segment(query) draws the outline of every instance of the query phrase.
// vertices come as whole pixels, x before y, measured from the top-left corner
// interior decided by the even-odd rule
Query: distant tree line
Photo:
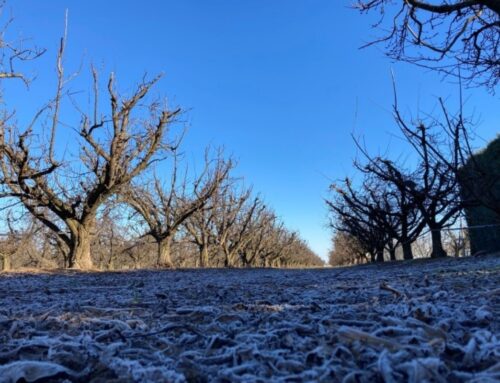
[[[104,270],[147,268],[184,267],[317,267],[325,264],[297,234],[288,230],[273,212],[258,198],[252,196],[249,189],[234,190],[237,186],[233,185],[232,195],[220,195],[229,191],[220,191],[208,200],[204,208],[197,209],[177,227],[166,245],[152,234],[148,223],[132,206],[119,200],[120,195],[116,195],[103,205],[96,218],[90,238],[92,268]],[[23,268],[70,268],[71,256],[64,242],[59,241],[57,234],[30,214],[14,209],[4,220],[8,226],[0,235],[0,270]],[[220,215],[220,210],[224,210],[224,215]],[[238,197],[238,204],[233,202]],[[168,230],[166,224],[162,229]]]

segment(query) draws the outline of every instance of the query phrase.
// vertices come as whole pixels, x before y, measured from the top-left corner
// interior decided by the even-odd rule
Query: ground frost
[[[363,266],[347,269],[303,270],[194,270],[99,273],[62,272],[58,273],[22,273],[0,274],[0,382],[36,381],[83,382],[186,382],[309,382],[494,382],[500,380],[499,310],[500,306],[500,259],[496,257],[438,260]]]

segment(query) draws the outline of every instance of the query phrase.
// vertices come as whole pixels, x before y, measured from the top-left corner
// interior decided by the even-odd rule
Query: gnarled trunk
[[[376,250],[376,262],[384,262],[384,249],[382,248]]]
[[[431,228],[432,248],[431,258],[437,258],[446,257],[447,255],[442,246],[441,229],[439,228]]]
[[[171,243],[172,239],[171,235],[157,241],[158,248],[157,263],[157,267],[168,268],[173,268],[173,263],[171,259]]]
[[[8,254],[2,254],[4,255],[0,255],[0,271],[10,271],[11,269],[11,262],[10,255]]]
[[[403,259],[405,260],[409,260],[413,259],[412,247],[410,242],[406,240],[405,240],[402,245],[403,255]]]
[[[393,247],[392,246],[389,250],[390,260],[392,261],[396,261],[396,249]]]
[[[199,246],[199,252],[200,260],[199,258],[200,263],[200,267],[208,267],[209,265],[209,257],[208,246],[205,244],[201,244],[203,245]]]
[[[83,270],[88,270],[94,267],[90,249],[91,245],[91,229],[90,225],[76,224],[71,234],[71,243],[68,256],[68,267]]]
[[[234,266],[233,258],[233,254],[229,248],[223,247],[224,259],[224,267],[227,268]]]

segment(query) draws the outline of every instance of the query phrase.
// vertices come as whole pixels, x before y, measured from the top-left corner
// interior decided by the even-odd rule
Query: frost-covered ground
[[[243,382],[287,381],[409,382],[494,382],[500,379],[499,309],[500,305],[500,257],[486,257],[365,266],[341,269],[307,270],[196,270],[89,273],[65,272],[38,274],[22,273],[0,274],[0,382],[31,381],[66,381]]]

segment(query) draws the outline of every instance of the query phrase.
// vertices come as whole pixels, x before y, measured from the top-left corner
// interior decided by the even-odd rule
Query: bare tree
[[[242,188],[238,185],[232,184],[227,187],[222,187],[211,197],[206,209],[197,210],[185,223],[186,230],[193,243],[199,248],[200,266],[219,265],[226,267],[300,267],[323,266],[323,261],[299,238],[297,234],[286,229],[284,225],[268,207],[258,198],[251,197],[251,190]]]
[[[407,182],[406,186],[407,190],[413,197],[421,213],[424,220],[431,231],[433,247],[431,257],[439,257],[447,255],[442,246],[441,229],[453,223],[457,218],[460,211],[470,202],[463,199],[461,194],[458,173],[463,162],[462,151],[463,144],[459,136],[464,129],[464,121],[461,115],[456,125],[452,124],[451,119],[444,106],[444,101],[439,100],[444,112],[444,123],[433,117],[429,117],[428,121],[417,121],[408,123],[402,116],[398,109],[397,99],[395,99],[394,108],[394,114],[399,127],[408,141],[420,157],[421,161],[417,171],[417,178],[422,179],[420,183]],[[443,139],[446,134],[442,132],[449,132],[449,140]]]
[[[10,269],[22,267],[30,267],[53,268],[57,267],[55,260],[50,258],[52,247],[42,225],[24,211],[19,211],[9,210],[5,219],[4,232],[0,234],[0,270],[9,271]]]
[[[107,85],[107,104],[101,100],[98,73],[92,67],[93,91],[93,106],[90,112],[81,111],[68,89],[68,83],[75,75],[66,75],[63,63],[66,41],[66,29],[56,56],[56,86],[54,94],[47,104],[35,113],[31,122],[24,126],[16,122],[15,114],[3,109],[0,120],[0,198],[16,200],[33,218],[28,231],[12,231],[0,238],[2,266],[9,267],[11,256],[19,249],[30,248],[24,265],[37,266],[52,260],[65,267],[89,269],[96,264],[102,268],[111,268],[122,254],[135,266],[151,265],[154,257],[158,265],[171,266],[170,248],[174,237],[173,256],[181,265],[192,265],[195,253],[194,244],[199,248],[199,265],[209,266],[211,250],[226,266],[287,265],[318,265],[318,258],[296,234],[288,231],[269,209],[247,189],[235,187],[228,176],[233,163],[221,159],[207,160],[205,170],[192,180],[180,174],[176,157],[178,141],[168,141],[169,127],[179,113],[179,109],[171,111],[160,101],[151,98],[150,93],[161,76],[149,80],[145,77],[131,93],[122,96],[117,90],[114,75],[110,75]],[[0,79],[20,79],[28,85],[31,78],[15,68],[17,62],[36,59],[44,50],[21,48],[4,40],[0,35]],[[155,243],[147,242],[143,236],[136,238],[119,224],[125,217],[112,218],[110,201],[128,203],[148,226],[147,237],[154,237]],[[167,188],[158,177],[154,177],[151,189],[134,185],[134,180],[153,164],[169,157],[174,157],[174,170]],[[80,122],[77,128],[63,120],[65,101],[72,101]],[[61,149],[61,133],[76,132],[76,138],[67,151]],[[19,245],[25,238],[29,246]],[[158,252],[152,251],[156,243]]]
[[[146,235],[153,237],[158,246],[157,267],[173,267],[171,256],[171,243],[181,226],[195,213],[205,209],[210,199],[217,191],[223,182],[228,178],[232,165],[231,161],[224,161],[220,156],[214,160],[210,160],[207,153],[205,160],[205,167],[201,174],[190,182],[186,174],[180,177],[178,156],[175,154],[173,167],[168,187],[155,175],[151,190],[136,186],[122,193],[123,198],[144,220],[148,228]]]
[[[366,254],[365,250],[358,239],[344,232],[336,232],[332,238],[332,248],[329,252],[329,259],[328,263],[332,266],[339,266],[356,264],[360,264],[366,262]]]
[[[397,244],[401,245],[403,252],[403,259],[407,260],[413,259],[412,248],[412,244],[420,235],[426,224],[421,212],[415,199],[415,195],[408,190],[408,186],[416,184],[419,179],[419,174],[413,174],[403,170],[403,166],[397,166],[394,162],[378,157],[374,159],[370,158],[365,149],[361,148],[358,144],[364,154],[369,160],[368,164],[363,165],[356,161],[355,167],[363,172],[365,176],[377,180],[365,188],[371,195],[371,202],[375,205],[374,217],[377,223],[387,231],[390,237],[395,239]],[[375,194],[372,190],[382,190],[382,193]],[[393,248],[392,251],[391,255],[395,254]]]
[[[244,242],[238,252],[243,267],[256,266],[258,258],[268,258],[279,250],[280,243],[276,241],[273,241],[275,231],[279,229],[274,225],[277,225],[277,220],[273,213],[267,207],[263,206],[262,209],[248,210],[247,214],[251,214],[251,220],[246,230],[248,241]]]
[[[259,216],[265,212],[266,207],[259,198],[252,198],[250,189],[239,191],[232,187],[224,188],[221,195],[222,199],[216,207],[216,211],[214,217],[214,243],[222,250],[224,257],[224,267],[236,266],[236,262],[241,251],[252,239],[255,232],[255,222],[259,222]]]
[[[393,81],[394,91],[393,113],[395,121],[406,140],[414,150],[417,155],[417,164],[414,171],[406,171],[403,166],[386,158],[370,156],[365,149],[358,144],[358,146],[368,162],[365,166],[356,166],[367,174],[373,174],[381,180],[393,185],[398,192],[399,196],[403,197],[418,209],[422,220],[431,231],[432,245],[431,257],[442,257],[447,255],[442,246],[441,230],[455,222],[463,208],[472,202],[463,198],[460,189],[460,170],[466,159],[465,153],[470,152],[470,144],[468,139],[467,122],[463,117],[461,109],[456,117],[447,112],[443,99],[439,99],[439,105],[443,114],[442,118],[427,114],[424,119],[410,120],[405,119],[399,109],[395,84]],[[416,239],[421,230],[420,225],[416,225],[413,230],[407,232],[409,240]]]
[[[420,235],[426,224],[413,198],[406,190],[404,186],[410,177],[401,173],[395,174],[390,174],[394,177],[383,178],[369,168],[356,164],[355,166],[364,172],[367,179],[364,184],[365,193],[369,194],[371,203],[369,207],[372,215],[375,221],[380,227],[384,228],[391,239],[387,243],[386,247],[389,252],[391,260],[396,260],[396,247],[401,246],[403,250],[403,260],[413,259],[411,244]]]
[[[421,220],[413,220],[413,225],[409,226],[409,221],[405,218],[405,229],[401,231],[403,244],[411,244],[418,236],[422,230],[424,222],[431,232],[433,247],[431,258],[447,256],[442,245],[441,230],[448,225],[452,224],[464,206],[460,196],[460,192],[457,179],[454,174],[448,171],[448,167],[441,162],[435,161],[428,155],[427,140],[432,139],[427,136],[428,130],[423,124],[418,127],[419,135],[418,149],[422,151],[422,159],[414,175],[409,177],[392,161],[379,158],[371,159],[365,167],[365,171],[376,175],[383,181],[394,184],[399,191],[398,196],[409,198],[420,213]],[[405,251],[410,252],[409,247]]]
[[[338,232],[345,233],[356,238],[365,250],[366,253],[370,253],[372,261],[380,262],[384,262],[384,248],[388,247],[392,249],[392,239],[385,225],[380,225],[381,220],[387,221],[387,225],[395,225],[398,223],[393,221],[393,217],[389,215],[385,207],[380,207],[380,203],[375,200],[380,197],[372,192],[370,186],[364,181],[359,189],[355,189],[350,179],[346,178],[341,186],[336,184],[331,185],[330,188],[334,194],[332,200],[325,200],[332,214],[331,221],[331,227]]]
[[[125,186],[154,162],[158,161],[171,151],[173,145],[165,141],[169,125],[180,110],[169,111],[161,102],[153,101],[146,105],[141,104],[151,89],[159,81],[159,76],[151,80],[143,80],[129,97],[121,97],[116,91],[114,74],[110,75],[107,87],[109,99],[109,116],[100,116],[98,111],[99,89],[97,73],[93,70],[95,104],[92,115],[81,112],[79,132],[80,156],[71,163],[63,157],[57,158],[56,142],[58,129],[60,125],[60,108],[65,95],[64,88],[67,81],[62,64],[65,47],[65,39],[63,37],[57,57],[57,85],[54,98],[46,107],[37,112],[31,123],[22,129],[6,116],[0,123],[0,161],[2,196],[16,197],[31,214],[53,231],[68,249],[69,267],[88,269],[93,267],[90,246],[97,211],[104,201]],[[47,138],[36,126],[44,114],[48,114],[51,120]],[[53,220],[50,214],[58,218]]]
[[[284,248],[284,254],[278,258],[279,263],[275,266],[286,267],[302,268],[307,267],[324,267],[324,261],[316,254],[312,250],[304,240],[294,236],[294,240],[288,245]],[[295,233],[290,233],[291,236]]]
[[[194,212],[184,223],[184,227],[189,235],[191,242],[197,246],[199,252],[198,263],[200,267],[208,267],[211,265],[210,260],[211,247],[215,246],[214,233],[214,229],[216,209],[215,207],[218,199],[218,192],[213,196],[212,196],[205,207]]]
[[[402,0],[357,0],[354,6],[364,13],[373,10],[379,11],[381,18],[374,26],[384,25],[384,35],[366,45],[385,44],[387,55],[394,59],[409,62],[436,69],[446,74],[459,75],[456,67],[460,67],[461,75],[471,83],[485,85],[493,90],[500,77],[500,0],[464,0],[452,1]],[[386,27],[383,19],[388,19]]]
[[[125,220],[124,211],[116,207],[114,203],[106,203],[99,213],[96,219],[95,230],[95,234],[92,241],[91,246],[93,258],[97,267],[103,270],[111,270],[115,268],[123,254],[124,250],[130,246],[128,238],[130,233],[120,223]]]
[[[267,266],[273,260],[270,258],[278,252],[279,241],[276,240],[276,234],[284,232],[284,226],[280,221],[279,223],[275,213],[267,209],[255,218],[249,228],[253,233],[252,237],[245,247],[240,252],[240,257],[244,266],[256,266],[260,261],[262,265]]]
[[[266,242],[266,246],[261,254],[262,264],[266,267],[277,267],[291,265],[297,265],[310,266],[315,264],[317,255],[313,253],[305,243],[301,240],[296,232],[292,232],[285,228],[284,224],[279,222],[272,227]]]

